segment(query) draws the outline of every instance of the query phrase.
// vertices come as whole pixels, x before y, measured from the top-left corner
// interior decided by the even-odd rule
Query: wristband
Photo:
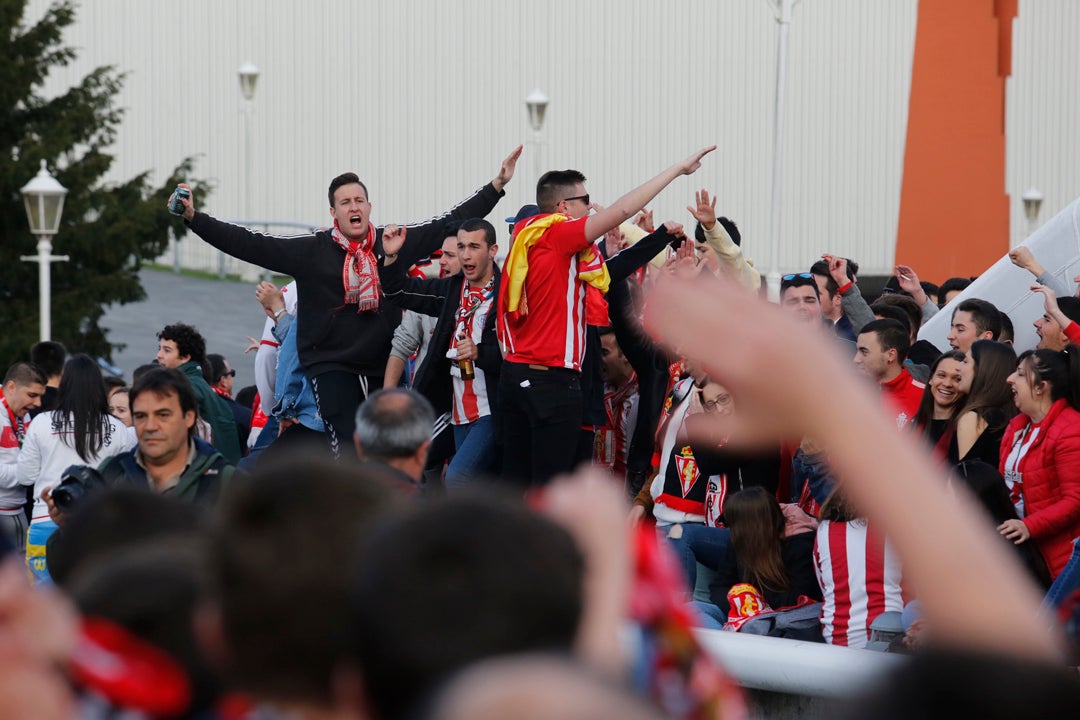
[[[847,292],[854,284],[851,280],[844,285],[838,288],[838,293],[843,294]]]
[[[274,314],[273,318],[275,322],[276,323],[286,311],[284,307],[280,309],[275,313]]]

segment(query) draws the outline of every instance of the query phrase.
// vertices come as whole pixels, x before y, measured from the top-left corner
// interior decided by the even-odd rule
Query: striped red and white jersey
[[[824,638],[827,643],[858,648],[865,648],[870,638],[870,625],[882,612],[903,610],[904,602],[901,586],[901,567],[898,555],[864,520],[854,520],[847,523],[823,520],[818,527],[814,550],[815,570],[825,600],[821,620]]]
[[[453,390],[453,400],[452,421],[454,425],[469,424],[492,413],[488,397],[485,372],[474,362],[474,378],[470,380],[463,380],[459,368],[455,362],[451,367]],[[475,344],[479,345],[488,314],[492,311],[495,302],[490,285],[482,290],[471,289],[466,281],[463,286],[457,321],[447,356],[456,360],[458,338],[467,334]]]
[[[508,314],[505,307],[506,290],[501,292],[497,330],[506,361],[580,370],[585,350],[585,282],[580,280],[577,254],[590,246],[585,234],[585,218],[553,224],[527,252],[527,270],[523,286],[523,312]],[[503,282],[508,286],[513,280],[512,275]],[[526,224],[536,218],[521,221]],[[515,236],[523,224],[519,223]]]

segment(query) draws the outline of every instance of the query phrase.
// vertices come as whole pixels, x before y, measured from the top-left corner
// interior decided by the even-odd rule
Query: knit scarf
[[[381,287],[378,276],[377,260],[374,255],[375,233],[374,227],[369,224],[367,237],[361,242],[357,243],[346,240],[336,220],[330,236],[346,253],[342,274],[344,293],[344,304],[349,305],[354,304],[358,305],[357,313],[378,311],[381,296]]]
[[[555,225],[571,219],[563,213],[555,213],[543,216],[539,216],[520,229],[514,239],[506,260],[504,274],[505,311],[513,318],[523,317],[528,314],[528,306],[525,294],[525,281],[528,271],[528,250],[539,241],[548,230]],[[602,255],[593,245],[577,254],[578,272],[578,279],[597,288],[603,293],[607,292],[610,281],[610,275]]]

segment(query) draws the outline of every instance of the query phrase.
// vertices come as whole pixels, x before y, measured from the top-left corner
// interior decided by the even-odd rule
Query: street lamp
[[[1029,236],[1034,229],[1044,197],[1042,193],[1034,187],[1030,187],[1021,197],[1027,222],[1027,233]]]
[[[535,133],[539,133],[543,126],[546,110],[549,103],[549,97],[537,87],[526,97],[525,101],[528,113],[530,126]]]
[[[773,10],[778,26],[777,57],[773,134],[773,151],[770,226],[770,247],[771,261],[767,279],[769,300],[779,301],[781,278],[779,270],[782,186],[782,164],[784,105],[789,27],[793,9],[802,0],[767,0]]]
[[[39,295],[40,341],[51,340],[51,261],[69,261],[69,256],[52,256],[52,236],[58,232],[65,197],[68,191],[50,174],[43,158],[40,164],[40,169],[36,176],[21,189],[30,229],[38,239],[36,256],[20,256],[22,261],[39,263]]]
[[[244,152],[244,222],[250,224],[252,220],[251,200],[252,196],[252,170],[251,166],[252,156],[251,147],[253,102],[257,81],[260,73],[258,68],[250,62],[246,62],[237,70],[240,87],[244,101],[244,129],[245,133]],[[225,256],[222,252],[219,256],[219,275],[225,276]]]

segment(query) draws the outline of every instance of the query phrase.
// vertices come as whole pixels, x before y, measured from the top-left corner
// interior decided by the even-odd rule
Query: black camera
[[[65,469],[61,476],[61,482],[52,490],[51,497],[56,507],[63,512],[71,512],[81,501],[84,496],[106,486],[105,480],[95,468],[82,465],[73,465]]]

